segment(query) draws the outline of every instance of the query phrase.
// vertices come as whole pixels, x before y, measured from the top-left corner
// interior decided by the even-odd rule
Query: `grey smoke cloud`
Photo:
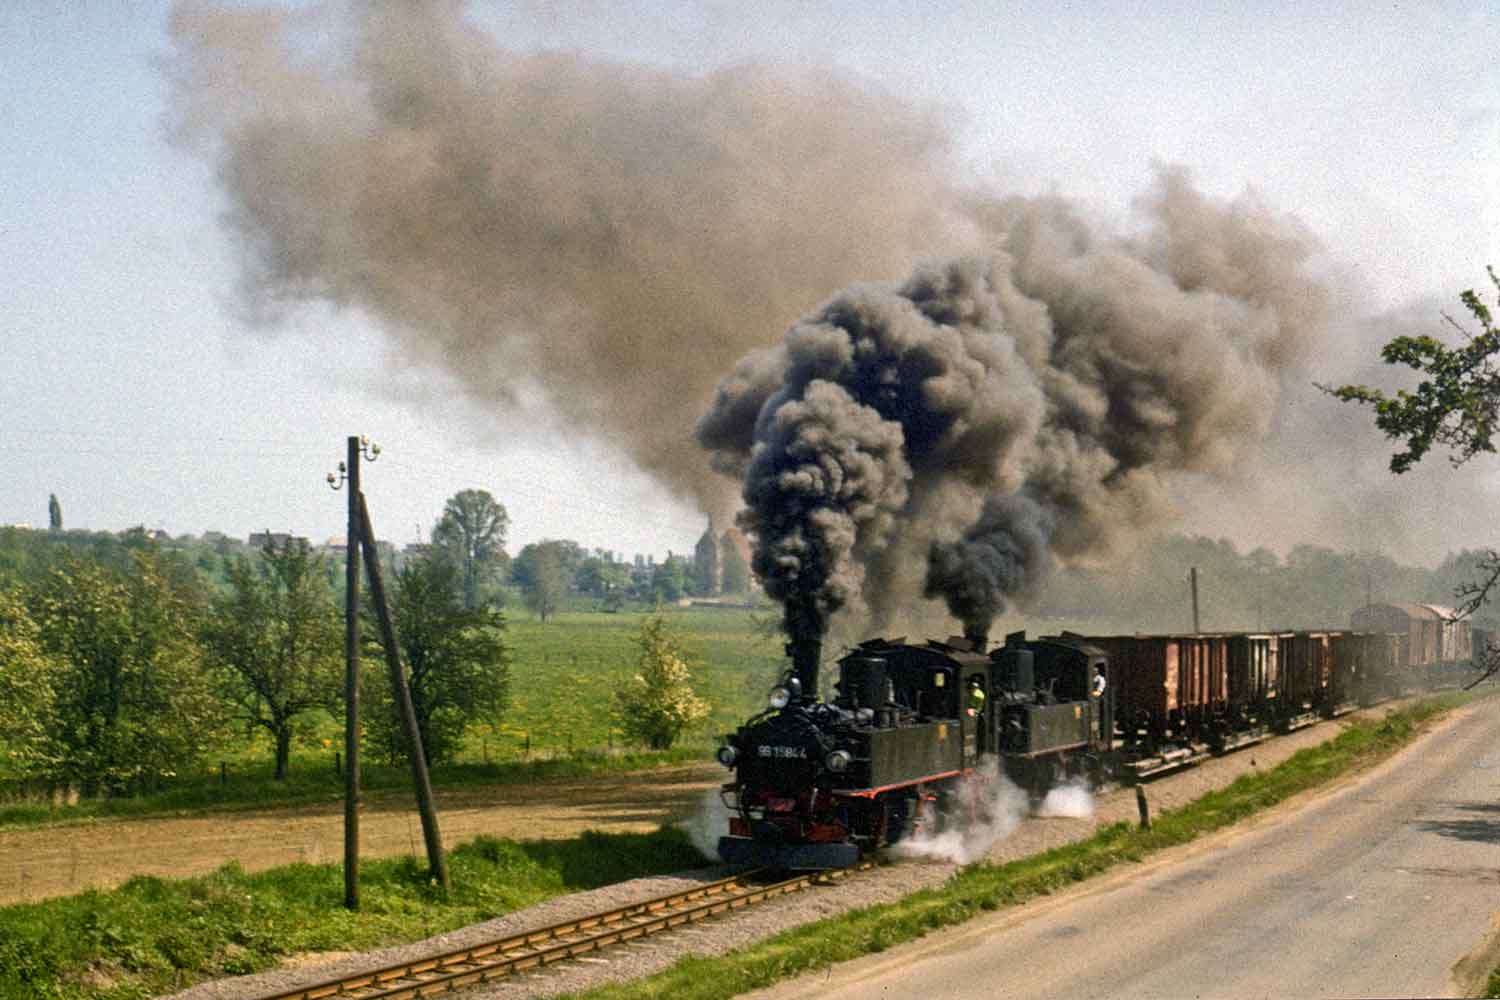
[[[239,247],[239,302],[246,315],[273,327],[290,311],[315,302],[362,310],[388,334],[394,366],[437,368],[495,417],[514,416],[539,394],[566,430],[608,441],[677,493],[721,514],[734,489],[707,466],[691,435],[718,378],[738,359],[837,288],[859,278],[900,276],[916,254],[946,239],[951,223],[947,129],[935,114],[831,73],[749,64],[696,75],[593,59],[573,52],[508,52],[467,19],[458,2],[315,4],[297,9],[204,2],[179,2],[170,21],[174,48],[166,61],[177,140],[213,165],[225,198],[223,222]]]
[[[1099,561],[1184,507],[1193,526],[1275,546],[1314,537],[1345,544],[1384,544],[1417,529],[1429,547],[1480,523],[1492,496],[1476,488],[1452,491],[1463,503],[1413,505],[1417,476],[1392,488],[1383,448],[1356,414],[1325,420],[1336,405],[1309,388],[1353,369],[1318,337],[1330,308],[1308,233],[1252,198],[1206,199],[1183,174],[1166,170],[1137,203],[1142,228],[1112,233],[1064,198],[1000,198],[964,189],[949,156],[950,136],[941,115],[832,72],[748,64],[697,74],[599,60],[574,52],[510,52],[467,19],[461,3],[415,2],[280,6],[179,2],[167,60],[175,138],[214,168],[241,268],[239,306],[267,326],[311,303],[358,309],[387,333],[394,367],[438,371],[505,427],[540,399],[565,430],[610,443],[659,481],[718,515],[728,511],[748,470],[768,475],[757,496],[786,498],[775,476],[800,467],[823,469],[828,504],[806,504],[806,525],[767,529],[783,547],[765,558],[788,587],[809,558],[832,558],[816,618],[847,605],[879,625],[923,592],[933,547],[963,540],[993,497],[1024,495],[1046,511],[1048,560]],[[1267,490],[1267,473],[1317,464],[1290,517],[1285,490]],[[869,475],[848,475],[807,440],[856,428],[855,446],[830,448]],[[771,440],[803,450],[797,462],[754,454]],[[805,406],[799,421],[771,419],[793,401]]]

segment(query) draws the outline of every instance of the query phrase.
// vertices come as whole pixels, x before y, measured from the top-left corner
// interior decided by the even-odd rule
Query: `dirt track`
[[[233,859],[250,872],[295,862],[340,862],[344,846],[341,801],[292,809],[151,820],[113,821],[0,833],[0,905],[72,894],[90,887],[109,888],[139,874],[177,877],[211,871]],[[517,840],[570,837],[590,829],[608,832],[646,831],[693,814],[705,792],[723,781],[723,769],[707,763],[626,775],[614,779],[459,789],[437,795],[444,844],[452,845],[485,834]],[[422,828],[410,800],[392,797],[369,803],[361,812],[361,856],[370,858],[422,853]]]

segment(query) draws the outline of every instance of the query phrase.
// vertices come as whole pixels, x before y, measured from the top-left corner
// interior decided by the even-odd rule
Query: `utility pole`
[[[1192,601],[1193,631],[1197,635],[1200,631],[1198,583],[1198,571],[1196,566],[1190,568],[1191,597]]]
[[[360,517],[360,460],[363,455],[374,462],[379,454],[379,446],[370,444],[368,438],[351,436],[347,440],[347,459],[339,464],[337,474],[330,472],[325,478],[334,491],[348,484],[348,513],[346,547],[346,662],[345,684],[346,716],[345,738],[344,855],[345,907],[350,910],[359,909],[359,806],[360,772],[359,749],[359,587],[361,522]]]
[[[384,588],[375,536],[363,495],[358,495],[359,513],[361,525],[360,539],[364,550],[372,600],[379,622],[394,697],[402,716],[431,875],[445,891],[450,887],[423,745],[399,651]]]

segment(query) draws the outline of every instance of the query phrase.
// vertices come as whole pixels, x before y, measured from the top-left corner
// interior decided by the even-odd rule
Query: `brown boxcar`
[[[1148,637],[1116,636],[1100,637],[1087,637],[1087,642],[1103,650],[1109,658],[1110,686],[1115,690],[1115,718],[1127,744],[1143,743],[1154,746],[1162,742],[1171,726],[1170,721],[1178,716],[1179,663],[1175,644]]]
[[[1281,664],[1283,671],[1280,712],[1283,719],[1293,717],[1305,711],[1320,710],[1327,700],[1329,683],[1333,669],[1330,636],[1328,632],[1298,632],[1283,637]]]
[[[1370,604],[1351,613],[1351,627],[1356,631],[1379,633],[1403,633],[1408,637],[1406,662],[1414,669],[1419,677],[1425,677],[1426,670],[1440,661],[1444,620],[1431,606],[1416,604]]]
[[[1144,744],[1152,749],[1168,741],[1189,741],[1207,738],[1210,728],[1225,712],[1228,696],[1228,639],[1224,636],[1192,635],[1141,635],[1133,636],[1092,636],[1085,639],[1109,655],[1111,680],[1115,693],[1115,713],[1126,742]]]
[[[1329,714],[1335,714],[1366,702],[1365,690],[1368,685],[1368,665],[1369,647],[1366,634],[1351,632],[1334,632],[1329,634],[1332,657],[1332,671],[1324,710]]]
[[[1366,646],[1366,686],[1362,703],[1367,705],[1399,695],[1405,686],[1406,645],[1410,638],[1402,633],[1363,633]]]
[[[1274,633],[1232,635],[1227,637],[1228,681],[1227,701],[1230,715],[1239,723],[1249,724],[1261,721],[1271,713],[1277,698],[1280,673],[1279,660],[1280,639]]]

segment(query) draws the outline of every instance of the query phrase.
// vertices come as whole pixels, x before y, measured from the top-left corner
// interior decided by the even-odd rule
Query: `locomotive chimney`
[[[802,697],[808,701],[816,701],[819,666],[821,655],[821,641],[817,639],[798,639],[787,643],[785,649],[792,662],[794,675],[799,679],[802,689]]]
[[[988,642],[988,635],[989,621],[971,621],[965,623],[963,632],[964,636],[972,645],[975,651],[981,653],[985,652]]]

